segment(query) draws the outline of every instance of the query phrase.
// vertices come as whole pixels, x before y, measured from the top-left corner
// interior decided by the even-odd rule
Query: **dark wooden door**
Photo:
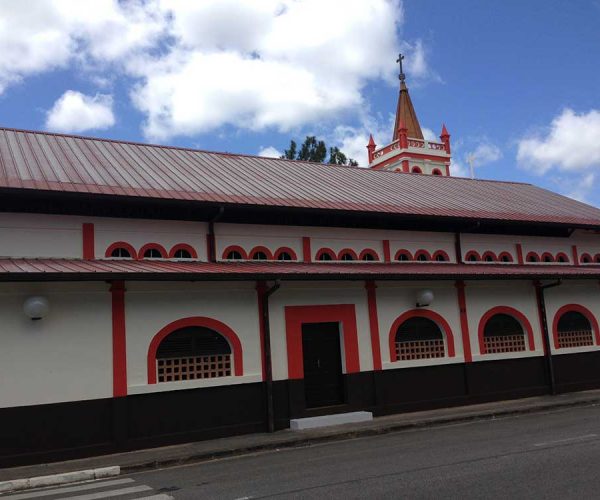
[[[341,361],[339,323],[311,323],[302,325],[302,338],[304,369],[304,380],[306,403],[307,408],[320,407],[343,403],[343,381]]]

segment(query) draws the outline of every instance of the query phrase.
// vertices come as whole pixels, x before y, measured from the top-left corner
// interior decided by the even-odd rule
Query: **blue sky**
[[[363,162],[367,135],[372,132],[380,146],[390,140],[397,95],[395,55],[399,49],[406,53],[407,81],[421,125],[438,135],[443,121],[452,135],[454,173],[467,174],[466,157],[473,154],[477,177],[531,182],[600,206],[600,0],[479,1],[393,0],[265,0],[250,2],[239,0],[139,0],[124,2],[97,0],[93,5],[72,0],[41,1],[0,3],[0,124],[11,127],[49,130],[252,154],[273,154],[284,149],[291,139],[314,133]]]

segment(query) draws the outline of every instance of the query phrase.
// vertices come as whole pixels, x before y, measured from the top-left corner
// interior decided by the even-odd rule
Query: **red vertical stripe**
[[[456,284],[460,317],[463,347],[465,362],[472,362],[472,355],[468,322],[466,302],[465,285],[464,281],[460,280],[456,282]]]
[[[83,258],[86,259],[91,260],[95,258],[94,226],[94,223],[83,223],[82,227],[83,253]]]
[[[112,296],[112,337],[113,359],[113,393],[114,397],[127,396],[127,377],[126,354],[125,304],[125,289],[123,281],[114,281],[110,289]]]
[[[382,370],[382,365],[380,343],[380,337],[378,321],[378,316],[376,296],[376,285],[374,281],[365,281],[365,287],[367,291],[368,308],[370,332],[373,361],[373,370]]]
[[[310,237],[303,237],[302,239],[303,251],[303,260],[305,263],[309,263],[312,261],[311,248],[311,242]]]
[[[573,264],[576,266],[579,266],[580,264],[580,263],[578,255],[578,250],[576,245],[572,245]]]
[[[262,380],[265,381],[266,379],[266,363],[264,350],[265,334],[264,313],[263,300],[263,296],[267,289],[267,284],[263,281],[259,281],[256,286],[258,307],[259,321],[259,329],[260,343],[261,349],[260,349],[262,372]]]
[[[390,244],[389,240],[383,240],[383,247],[384,261],[387,263],[391,262]]]
[[[517,244],[516,247],[516,249],[518,261],[519,264],[524,264],[524,262],[522,246],[521,244]]]

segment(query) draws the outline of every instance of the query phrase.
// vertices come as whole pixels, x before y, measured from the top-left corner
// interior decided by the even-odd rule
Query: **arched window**
[[[494,253],[490,251],[485,251],[482,257],[483,261],[488,262],[493,262],[497,261],[497,258],[495,254]]]
[[[407,250],[402,249],[397,251],[395,256],[395,260],[404,262],[413,260],[412,254]]]
[[[161,341],[156,352],[157,382],[166,382],[231,376],[232,372],[231,346],[225,337],[213,330],[205,327],[191,326],[173,331]]]
[[[511,255],[507,252],[501,252],[499,256],[499,260],[504,263],[514,262],[513,261],[513,259]]]
[[[557,254],[556,258],[556,262],[563,263],[567,263],[569,260],[566,254],[565,254],[561,252]]]
[[[534,252],[529,252],[526,257],[526,261],[529,262],[535,263],[540,262],[540,258],[538,254]]]
[[[181,243],[173,246],[169,252],[169,258],[178,259],[197,259],[198,257],[196,252],[193,247],[187,244]]]
[[[422,174],[422,170],[421,168],[417,166],[413,166],[411,170],[412,173]]]
[[[137,253],[134,247],[128,243],[121,241],[113,243],[107,248],[105,253],[105,257],[110,258],[128,258],[137,259],[138,257]]]
[[[432,172],[432,175],[441,176],[442,174],[442,173],[438,168],[434,168]]]
[[[594,262],[596,263],[600,263],[600,254],[596,254],[594,257]]]
[[[296,254],[291,248],[285,247],[281,247],[275,251],[274,258],[277,260],[284,261],[288,261],[297,260],[297,258]]]
[[[167,259],[167,253],[165,249],[160,245],[156,243],[148,243],[142,247],[139,251],[138,258],[149,259]]]
[[[319,261],[332,261],[336,259],[336,257],[332,250],[323,248],[319,250],[316,255],[316,260]]]
[[[431,257],[429,253],[425,250],[418,250],[415,254],[415,260],[423,262],[432,260],[431,259]]]
[[[248,257],[244,249],[237,245],[233,245],[227,247],[223,252],[222,258],[226,260],[246,260]]]
[[[498,313],[490,317],[485,324],[483,334],[484,339],[485,353],[500,353],[526,351],[525,340],[525,333],[520,322],[511,315],[502,313]]]
[[[471,250],[465,255],[465,260],[469,262],[476,262],[481,260],[481,256],[475,251]]]
[[[131,258],[132,256],[129,250],[123,247],[115,247],[110,254],[110,257],[117,258]]]
[[[267,256],[265,252],[260,250],[253,252],[251,257],[253,261],[254,260],[267,260]]]
[[[563,313],[560,317],[558,321],[556,334],[559,348],[568,348],[594,345],[594,338],[592,326],[589,320],[580,312],[571,310]]]
[[[541,257],[542,261],[546,263],[550,263],[554,262],[554,257],[548,252],[544,252]]]
[[[444,337],[439,327],[435,322],[428,318],[422,317],[415,317],[408,319],[399,326],[396,332],[395,339],[396,360],[409,360],[445,357],[445,352]]]
[[[592,263],[592,258],[590,254],[585,253],[581,255],[581,263],[583,263],[587,264]]]
[[[370,249],[363,249],[359,255],[359,259],[363,261],[377,261],[380,259],[379,258],[377,254],[374,250]]]
[[[442,250],[437,250],[433,255],[433,260],[434,260],[438,262],[449,262],[449,257],[447,253],[446,252]]]
[[[343,261],[354,261],[358,259],[358,257],[354,251],[350,249],[343,249],[339,252],[338,256],[338,260]]]
[[[272,260],[272,255],[269,249],[263,246],[257,246],[252,249],[249,254],[249,258],[252,260]]]

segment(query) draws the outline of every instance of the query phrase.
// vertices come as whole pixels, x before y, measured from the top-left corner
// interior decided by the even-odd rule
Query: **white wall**
[[[0,291],[0,407],[7,407],[112,397],[112,332],[111,297],[106,283],[35,283],[27,284],[1,283]],[[23,315],[23,302],[28,296],[41,294],[48,298],[51,310],[48,316],[38,321],[32,321]]]
[[[128,390],[131,394],[136,393],[251,382],[256,382],[262,380],[262,373],[257,295],[254,282],[238,283],[158,283],[128,282],[125,302],[126,314]],[[151,340],[163,327],[174,321],[191,316],[203,316],[218,320],[229,326],[238,336],[242,344],[244,372],[244,377],[227,377],[212,379],[147,384],[147,355]]]

